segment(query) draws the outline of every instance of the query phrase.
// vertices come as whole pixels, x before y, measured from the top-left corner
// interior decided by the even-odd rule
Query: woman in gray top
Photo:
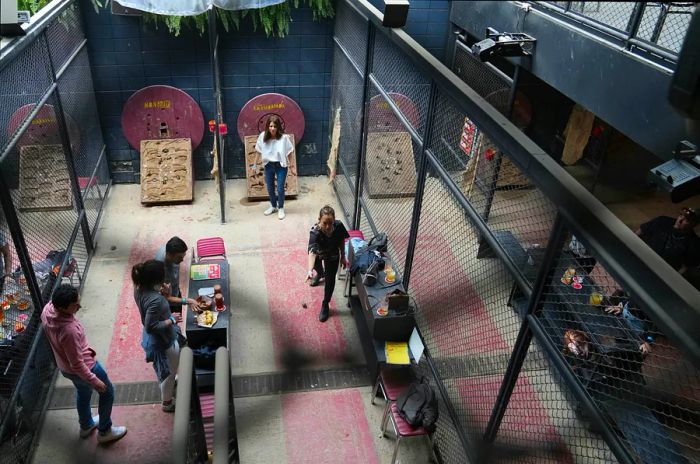
[[[160,385],[162,404],[162,410],[166,412],[174,412],[175,406],[173,399],[173,392],[179,360],[179,346],[177,342],[177,333],[179,329],[172,314],[167,300],[163,293],[168,288],[164,284],[164,265],[162,261],[150,260],[133,266],[131,275],[134,286],[134,298],[140,313],[141,321],[143,326],[142,337],[142,346],[146,354],[146,362],[152,362]]]

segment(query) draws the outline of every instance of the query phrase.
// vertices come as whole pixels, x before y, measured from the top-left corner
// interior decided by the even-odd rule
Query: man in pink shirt
[[[41,317],[45,333],[54,353],[57,365],[63,375],[73,382],[77,390],[76,400],[80,426],[80,438],[87,438],[96,427],[98,430],[98,442],[102,444],[118,440],[126,434],[126,427],[112,426],[111,414],[114,397],[114,389],[104,369],[96,359],[96,353],[89,345],[82,325],[75,315],[81,307],[79,293],[73,286],[65,284],[58,287],[52,296],[51,302],[47,303],[42,312]],[[98,416],[92,417],[90,403],[93,389],[99,393]]]

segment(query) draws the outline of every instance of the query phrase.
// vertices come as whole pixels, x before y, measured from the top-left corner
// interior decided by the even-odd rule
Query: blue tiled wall
[[[305,175],[325,173],[328,150],[328,117],[333,46],[333,21],[313,21],[310,8],[294,9],[289,35],[282,39],[268,38],[261,32],[253,31],[248,21],[242,21],[241,30],[221,31],[220,53],[225,119],[229,126],[225,156],[226,172],[229,177],[244,177],[243,148],[235,130],[239,110],[251,97],[268,92],[283,93],[298,102],[304,113],[306,124],[304,137],[297,146],[299,173]],[[148,85],[171,85],[184,90],[199,103],[206,121],[213,118],[215,110],[213,95],[208,38],[184,28],[180,37],[172,37],[162,24],[156,30],[153,25],[144,26],[140,17],[116,16],[103,9],[96,13],[90,0],[81,0],[84,13],[97,102],[114,182],[139,182],[139,154],[129,146],[122,133],[121,116],[123,105],[134,92]],[[450,1],[446,0],[412,1],[405,30],[439,59],[443,59],[449,28],[448,17]],[[205,130],[205,137],[194,154],[195,174],[198,179],[209,177],[213,137]],[[380,8],[383,4],[382,0],[372,0]]]
[[[409,12],[406,25],[403,29],[434,56],[444,62],[446,45],[450,29],[449,18],[449,7],[451,0],[410,0]],[[383,11],[384,5],[384,0],[369,0],[373,5],[381,11]]]
[[[289,34],[285,39],[266,38],[264,33],[253,31],[248,22],[243,21],[240,30],[220,31],[220,58],[225,116],[229,129],[225,157],[226,170],[229,177],[244,177],[243,148],[236,131],[238,111],[251,97],[268,92],[282,93],[297,101],[304,113],[306,124],[304,137],[296,147],[300,175],[324,174],[328,145],[328,116],[333,47],[332,43],[333,21],[313,21],[310,8],[294,10]],[[182,89],[193,97],[201,107],[205,121],[213,118],[215,111],[207,35],[200,37],[198,33],[183,29],[180,37],[172,37],[162,25],[156,30],[152,25],[144,26],[141,17],[114,16],[107,9],[96,13],[89,0],[82,0],[97,102],[114,182],[139,182],[139,154],[128,145],[121,128],[121,116],[123,105],[134,92],[148,85],[171,85]],[[205,137],[194,154],[195,176],[199,179],[210,177],[212,137],[205,129]]]

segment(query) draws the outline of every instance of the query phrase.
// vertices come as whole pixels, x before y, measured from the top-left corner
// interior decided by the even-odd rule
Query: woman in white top
[[[280,118],[275,115],[270,115],[266,123],[266,130],[260,134],[254,148],[261,156],[265,174],[265,181],[270,199],[271,206],[264,211],[264,215],[270,215],[277,211],[279,220],[285,219],[284,207],[285,183],[288,169],[296,176],[295,166],[289,166],[289,156],[295,148],[289,137],[284,134]],[[252,168],[255,172],[258,159]],[[275,189],[275,179],[277,183],[277,189]]]

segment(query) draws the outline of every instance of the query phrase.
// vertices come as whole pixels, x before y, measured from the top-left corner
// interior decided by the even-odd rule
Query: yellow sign
[[[169,100],[157,100],[153,101],[150,101],[144,102],[144,108],[170,108],[171,106],[171,101]]]
[[[257,104],[253,106],[253,110],[256,111],[261,111],[275,109],[283,109],[286,107],[284,103],[280,102],[281,103],[275,103],[263,105],[261,104]]]

